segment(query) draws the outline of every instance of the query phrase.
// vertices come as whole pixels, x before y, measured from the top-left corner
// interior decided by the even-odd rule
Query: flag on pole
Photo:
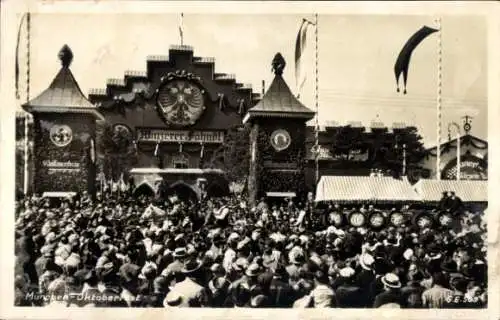
[[[179,32],[181,44],[182,46],[184,42],[183,41],[184,30],[183,23],[183,13],[180,14],[179,27]]]
[[[406,93],[406,86],[408,74],[408,70],[411,57],[412,53],[421,42],[430,35],[440,30],[424,26],[411,36],[405,44],[399,54],[394,67],[395,77],[396,77],[397,91],[398,92],[400,91],[399,84],[399,80],[402,73],[403,76],[404,95]]]
[[[95,164],[96,159],[95,154],[95,147],[94,140],[92,139],[90,139],[90,158],[92,163]]]
[[[15,62],[15,89],[16,99],[20,99],[19,88],[19,77],[20,73],[19,58],[19,48],[21,40],[21,34],[22,28],[27,17],[29,13],[25,13],[22,17],[18,28],[17,41],[16,45]]]
[[[158,141],[155,148],[154,152],[154,156],[156,157],[158,156],[159,148],[159,141]]]
[[[307,47],[307,32],[309,25],[315,25],[308,20],[304,18],[302,21],[296,40],[295,53],[295,71],[297,91],[298,96],[300,96],[300,92],[307,78],[307,69],[302,67],[303,61],[302,57],[303,57]]]

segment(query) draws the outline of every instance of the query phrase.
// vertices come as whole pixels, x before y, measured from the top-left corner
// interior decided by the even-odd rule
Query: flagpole
[[[181,45],[182,47],[184,43],[183,38],[183,13],[180,14],[180,20],[179,29]]]
[[[28,173],[29,149],[29,136],[28,138],[29,130],[29,115],[26,111],[24,119],[24,177],[23,186],[25,197],[28,193],[29,181]],[[27,51],[26,56],[27,60],[26,81],[26,103],[28,103],[30,99],[30,31],[30,27],[31,17],[29,11],[26,16],[27,30]]]
[[[318,66],[318,62],[319,58],[318,51],[318,15],[316,12],[315,17],[315,109],[316,113],[315,126],[316,130],[315,131],[315,149],[316,153],[315,158],[315,180],[318,184],[319,176],[319,87]]]
[[[437,18],[438,40],[438,57],[437,80],[437,99],[436,103],[437,113],[437,151],[436,170],[437,180],[441,180],[441,140],[442,104],[442,96],[441,98],[442,90],[442,33],[441,18]]]

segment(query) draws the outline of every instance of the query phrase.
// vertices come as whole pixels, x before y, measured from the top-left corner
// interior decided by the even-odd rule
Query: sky
[[[359,121],[368,126],[373,121],[382,122],[389,126],[397,121],[418,127],[426,146],[436,145],[436,118],[438,35],[434,34],[425,39],[413,54],[410,64],[407,96],[396,92],[394,65],[397,55],[407,39],[423,25],[436,26],[434,16],[382,15],[346,15],[320,14],[318,26],[319,122],[326,125],[331,122],[346,124],[351,121]],[[31,96],[35,96],[46,88],[61,67],[56,54],[65,43],[73,50],[74,58],[71,68],[85,95],[92,88],[105,88],[107,78],[122,78],[126,70],[146,71],[147,55],[167,55],[170,45],[180,44],[179,27],[179,14],[33,14],[31,24]],[[271,62],[276,52],[281,52],[287,63],[283,76],[292,90],[296,94],[294,66],[295,41],[302,17],[314,20],[313,14],[184,14],[184,44],[194,47],[194,56],[215,57],[215,72],[235,74],[238,82],[252,84],[255,92],[261,92],[263,79],[268,87],[273,78]],[[463,115],[473,116],[472,135],[487,139],[487,23],[481,16],[442,16],[442,73],[443,77],[442,96],[442,143],[448,139],[448,124],[453,121],[463,125]],[[304,60],[309,76],[301,95],[302,102],[315,111],[314,86],[314,56],[311,50]],[[310,28],[308,36],[309,49],[314,49],[314,29]],[[25,55],[21,46],[21,65]]]

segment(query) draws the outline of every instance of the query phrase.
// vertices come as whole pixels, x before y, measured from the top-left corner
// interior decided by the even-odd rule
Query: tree
[[[137,158],[136,151],[134,146],[132,133],[124,128],[120,127],[114,127],[108,124],[102,124],[97,126],[97,142],[99,157],[98,161],[104,173],[108,179],[111,178],[115,181],[119,179],[122,173],[126,176],[128,172],[137,162]]]
[[[224,159],[223,162],[225,172],[229,181],[233,182],[244,183],[249,171],[249,142],[250,130],[249,126],[238,126],[232,128],[227,131],[223,150]]]
[[[330,147],[331,153],[336,157],[345,160],[350,161],[350,155],[355,151],[368,152],[368,158],[365,162],[365,167],[381,169],[385,171],[391,171],[392,174],[397,175],[402,174],[403,156],[403,146],[405,146],[406,151],[406,165],[407,173],[414,174],[422,170],[420,163],[426,154],[426,150],[423,145],[421,136],[420,136],[416,127],[407,127],[393,130],[391,133],[386,129],[374,129],[370,132],[366,132],[364,128],[356,128],[349,126],[345,126],[337,129],[334,133],[333,141]]]

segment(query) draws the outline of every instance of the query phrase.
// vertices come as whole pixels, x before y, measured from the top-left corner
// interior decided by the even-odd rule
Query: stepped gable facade
[[[212,184],[219,193],[227,191],[228,184],[223,177],[223,149],[226,133],[231,129],[242,125],[242,120],[248,109],[256,104],[260,94],[255,94],[250,86],[237,82],[234,75],[216,72],[214,59],[194,56],[193,49],[188,46],[171,46],[168,56],[148,56],[145,72],[126,71],[123,79],[108,79],[105,89],[92,89],[89,94],[90,101],[95,104],[106,119],[106,125],[130,137],[131,144],[136,150],[137,163],[131,171],[136,187],[145,184],[156,191],[160,180],[167,189],[174,185],[192,189],[200,195],[200,180],[205,188],[210,188]]]

